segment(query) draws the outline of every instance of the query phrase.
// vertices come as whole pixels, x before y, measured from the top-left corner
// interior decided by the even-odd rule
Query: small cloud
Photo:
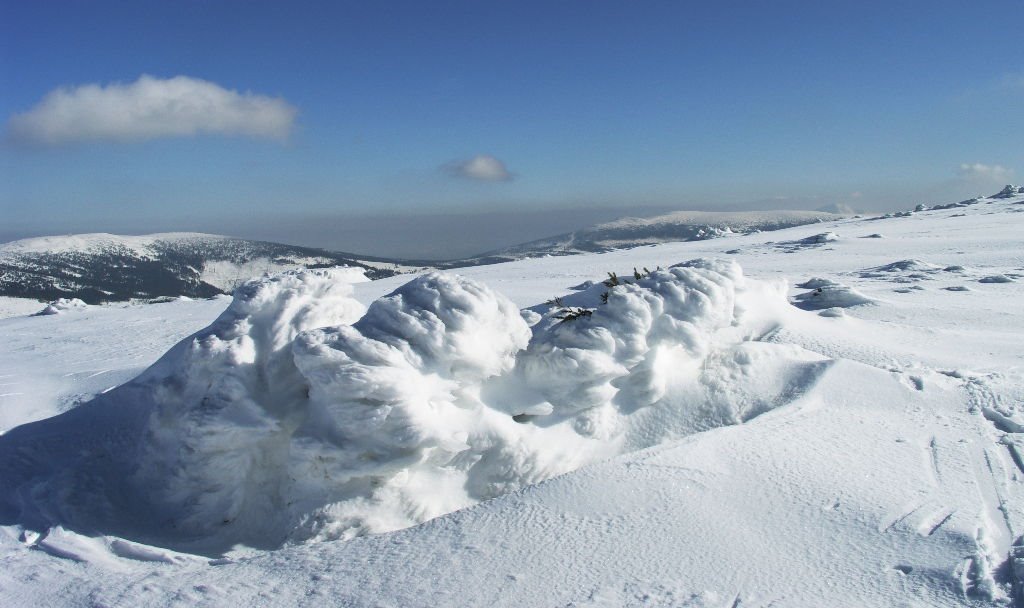
[[[501,160],[489,155],[478,155],[468,159],[454,162],[444,165],[443,170],[453,176],[472,180],[496,182],[503,181],[510,181],[514,178]]]
[[[163,79],[143,75],[133,83],[91,84],[58,88],[46,94],[41,101],[28,111],[11,117],[7,126],[8,134],[17,141],[43,145],[106,141],[133,142],[169,137],[180,137],[204,134],[233,135],[284,140],[291,132],[298,110],[283,99],[226,89],[212,82],[184,76]]]
[[[849,197],[854,200],[862,198],[863,196],[862,192],[858,191],[856,191],[849,194]]]
[[[1014,171],[999,165],[988,165],[980,163],[965,163],[960,165],[959,170],[959,175],[962,180],[977,184],[1007,184],[1013,177]]]

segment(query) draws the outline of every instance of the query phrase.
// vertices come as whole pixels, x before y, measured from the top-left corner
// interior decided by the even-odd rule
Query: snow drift
[[[138,469],[129,477],[135,494],[152,497],[150,508],[177,530],[191,536],[206,536],[238,518],[270,518],[280,508],[278,487],[289,438],[298,422],[294,405],[305,398],[307,390],[292,360],[291,345],[302,330],[353,322],[361,316],[365,308],[352,297],[351,281],[366,280],[358,268],[293,272],[247,283],[237,290],[230,306],[211,326],[179,344],[132,384],[132,390],[143,390],[151,412],[137,450]]]
[[[557,305],[521,312],[505,296],[469,279],[441,273],[424,274],[365,308],[350,296],[360,271],[345,269],[292,272],[247,283],[237,291],[231,305],[211,326],[177,345],[139,378],[63,416],[14,429],[0,443],[0,483],[15,490],[0,498],[0,516],[40,526],[63,525],[109,532],[194,551],[220,552],[238,543],[265,548],[310,539],[344,538],[402,528],[612,456],[722,425],[737,423],[792,400],[816,379],[826,362],[796,347],[756,341],[793,310],[787,303],[785,282],[748,281],[734,261],[697,260],[612,285],[595,283],[563,299],[571,318]]]
[[[805,310],[825,310],[846,308],[875,303],[872,299],[849,286],[827,279],[815,277],[796,286],[809,291],[794,296],[794,305]]]
[[[47,316],[61,314],[67,311],[86,309],[87,304],[78,298],[59,298],[47,304],[43,309],[35,313],[35,316]]]

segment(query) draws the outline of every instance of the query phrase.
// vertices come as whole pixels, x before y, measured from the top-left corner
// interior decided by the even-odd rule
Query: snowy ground
[[[408,276],[352,285],[351,294],[372,312],[351,329],[299,334],[305,325],[334,314],[333,326],[359,317],[348,290],[308,280],[288,293],[316,288],[338,306],[294,310],[301,298],[272,312],[293,322],[259,335],[262,287],[205,339],[203,350],[173,351],[147,378],[59,418],[42,419],[130,378],[184,336],[214,321],[226,300],[70,311],[56,316],[0,319],[0,386],[3,427],[40,419],[0,437],[0,598],[13,605],[680,606],[948,606],[1023,604],[1012,559],[1024,531],[1024,195],[882,219],[851,219],[747,236],[461,269],[469,283],[423,282],[404,288],[402,299],[378,300],[409,281]],[[268,512],[244,492],[278,469],[300,483],[281,486],[290,503],[281,513],[315,513],[316,524],[269,549],[205,547],[169,532],[205,523],[186,518],[167,529],[125,521],[117,499],[98,510],[94,485],[111,484],[96,463],[119,456],[111,446],[134,446],[140,433],[151,433],[160,449],[137,452],[141,470],[177,472],[140,481],[165,505],[181,504],[193,515],[228,511],[239,517],[208,538],[245,538]],[[351,416],[350,394],[366,387],[366,399],[391,398],[386,407],[406,415],[407,444],[380,443],[401,433],[356,438],[389,466],[348,459],[328,417],[293,423],[275,407]],[[616,291],[606,306],[594,300],[605,288],[572,289],[586,282],[704,257],[736,261],[743,276],[725,265],[661,273]],[[395,532],[335,542],[355,520],[366,530],[397,528],[479,500],[477,476],[492,480],[500,469],[515,491]],[[334,460],[374,481],[363,486],[346,480],[345,492],[314,483],[306,462]],[[296,368],[258,356],[259,374],[244,376],[222,362],[295,341]],[[310,458],[255,458],[247,439],[260,432],[285,439],[267,443]],[[557,295],[567,307],[593,307],[593,316],[557,325],[544,303]],[[517,355],[519,322],[502,303],[507,296],[534,327],[529,346]],[[155,411],[184,415],[167,423],[122,421],[151,402]],[[402,409],[422,394],[434,395],[424,408],[449,414],[429,421]],[[672,309],[673,294],[702,291],[701,304]],[[224,405],[214,413],[196,409],[190,395]],[[793,306],[778,303],[774,286],[784,278]],[[281,395],[268,403],[245,401],[254,394]],[[445,318],[442,311],[466,309],[472,316]],[[455,298],[439,308],[426,293]],[[516,425],[494,412],[525,414]],[[607,334],[624,340],[613,349],[601,341]],[[412,310],[423,325],[399,323]],[[440,318],[446,329],[422,333]]]
[[[45,305],[45,303],[32,299],[0,296],[0,319],[4,319],[12,317],[28,316],[40,311]]]
[[[93,306],[56,315],[32,316],[45,308],[45,304],[31,300],[5,298],[10,317],[0,320],[0,330],[3,336],[0,359],[0,434],[18,425],[53,416],[135,377],[175,343],[205,326],[231,301],[229,297],[207,300],[186,300],[150,305],[117,304],[106,306]]]

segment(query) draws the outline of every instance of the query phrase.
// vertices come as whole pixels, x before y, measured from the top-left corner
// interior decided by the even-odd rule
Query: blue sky
[[[231,230],[231,217],[250,228],[277,218],[424,215],[580,208],[712,208],[771,204],[790,208],[842,203],[866,209],[903,207],[984,192],[1024,172],[1024,47],[1020,42],[1023,2],[459,2],[30,2],[3,0],[0,15],[0,114],[6,131],[0,149],[0,206],[10,234],[113,228],[127,232],[179,228]],[[89,97],[76,86],[132,85],[143,75],[150,75],[158,92],[172,77],[184,77],[184,95],[208,85],[225,96],[225,114],[201,112],[178,132],[159,134],[150,125],[121,124],[122,106],[107,108],[112,126],[80,132],[106,96]],[[77,112],[63,124],[43,99],[58,87],[68,87]],[[271,109],[259,114],[247,105],[254,98]]]

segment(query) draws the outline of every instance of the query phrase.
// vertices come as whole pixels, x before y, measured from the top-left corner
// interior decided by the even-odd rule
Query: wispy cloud
[[[981,163],[965,163],[960,165],[959,170],[959,175],[962,180],[977,184],[994,185],[1005,184],[1012,180],[1014,175],[1014,171],[997,164],[993,165],[989,165]]]
[[[45,145],[103,141],[132,142],[162,138],[211,134],[283,139],[291,133],[298,110],[284,99],[226,89],[212,82],[185,76],[162,79],[144,75],[133,83],[91,84],[59,88],[46,94],[39,103],[26,112],[12,116],[7,124],[8,134],[17,141]]]
[[[502,161],[490,155],[477,155],[471,158],[450,163],[442,167],[444,171],[456,177],[480,181],[496,182],[513,180],[513,176]]]

